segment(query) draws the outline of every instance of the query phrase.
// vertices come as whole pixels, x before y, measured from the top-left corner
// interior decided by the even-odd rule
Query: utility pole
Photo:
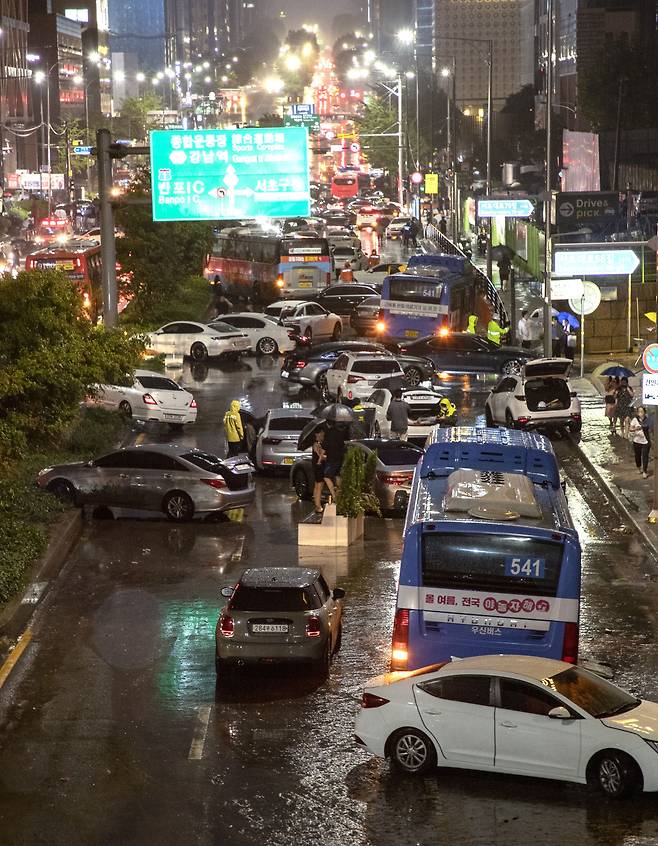
[[[622,75],[619,80],[615,137],[613,175],[612,186],[612,191],[618,191],[618,186],[619,163],[620,151],[621,127],[622,107],[623,96],[624,94],[625,79]]]
[[[65,157],[66,189],[71,203],[75,200],[75,195],[73,183],[71,159],[70,131],[68,121],[65,125],[64,141],[65,139]]]
[[[552,303],[551,280],[552,264],[551,231],[552,179],[552,107],[554,35],[554,0],[548,0],[547,53],[546,96],[546,176],[544,206],[545,259],[543,321],[544,331],[544,354],[546,358],[552,357]]]
[[[401,207],[404,205],[404,186],[403,182],[404,164],[404,147],[403,124],[403,107],[402,98],[403,86],[401,74],[398,74],[397,85],[398,107],[398,201]]]
[[[487,196],[491,196],[492,176],[492,110],[493,88],[493,41],[489,39],[488,46],[488,79],[487,102],[487,128],[486,151],[487,162],[486,191]],[[492,276],[492,218],[489,218],[486,261],[487,275],[489,280]]]

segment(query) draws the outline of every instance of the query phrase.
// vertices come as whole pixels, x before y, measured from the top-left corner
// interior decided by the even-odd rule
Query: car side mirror
[[[566,707],[562,706],[558,706],[553,708],[548,712],[548,716],[552,719],[557,719],[564,720],[573,719],[572,715]]]
[[[227,586],[221,589],[221,596],[228,599],[232,597],[234,590],[234,588],[230,586]]]
[[[341,588],[334,588],[333,593],[332,591],[332,596],[334,600],[339,600],[344,598],[346,594],[345,590]]]

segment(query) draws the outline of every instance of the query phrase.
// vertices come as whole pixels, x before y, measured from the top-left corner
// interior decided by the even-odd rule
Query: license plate
[[[238,471],[247,471],[251,470],[251,465],[247,464],[238,464],[234,469]]]
[[[285,624],[252,624],[252,631],[255,633],[287,633],[289,629],[289,626]]]
[[[280,374],[281,376],[281,378],[288,378],[289,374],[290,373],[286,370],[282,370]]]
[[[414,338],[419,336],[419,331],[417,330],[405,330],[405,337]]]
[[[295,460],[291,457],[287,457],[282,460],[282,464],[287,465],[292,465],[294,461]]]
[[[312,282],[308,281],[300,281],[299,283],[299,287],[302,288],[311,288],[312,284]]]
[[[165,413],[163,418],[170,420],[178,420],[182,419],[182,415],[174,414],[169,414]]]

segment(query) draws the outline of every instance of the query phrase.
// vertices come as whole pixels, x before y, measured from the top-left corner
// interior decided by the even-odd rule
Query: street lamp
[[[407,45],[411,45],[414,41],[415,38],[414,31],[408,28],[400,29],[396,34],[396,39],[402,44]]]
[[[54,68],[58,68],[59,62],[57,59],[46,71],[38,70],[34,73],[33,78],[36,84],[41,85],[45,80],[46,84],[46,109],[47,155],[48,183],[48,217],[50,218],[52,210],[52,180],[51,157],[51,128],[50,105],[50,75]]]

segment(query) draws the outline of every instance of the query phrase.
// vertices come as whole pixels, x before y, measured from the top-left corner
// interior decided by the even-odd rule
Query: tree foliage
[[[509,115],[505,124],[506,131],[502,133],[496,133],[496,147],[494,152],[497,162],[514,161],[530,162],[537,158],[543,159],[545,155],[545,133],[535,129],[535,99],[534,86],[527,85],[508,96],[501,110],[501,115]]]
[[[372,166],[386,170],[392,173],[397,171],[398,145],[398,140],[396,135],[385,137],[369,134],[392,132],[397,133],[397,112],[385,97],[379,96],[369,97],[361,116],[356,122],[361,140],[363,150]]]
[[[374,486],[377,458],[375,453],[370,453],[367,459],[363,451],[355,447],[349,447],[346,453],[341,470],[341,482],[337,495],[337,514],[348,517],[355,518],[367,511],[380,515],[381,511],[378,499],[374,493]]]
[[[81,295],[64,273],[48,271],[20,272],[15,280],[8,273],[0,277],[0,324],[3,328],[0,352],[0,463],[38,445],[52,443],[75,416],[90,386],[97,383],[114,383],[125,378],[137,366],[144,342],[120,331],[92,325],[85,313]]]
[[[113,117],[112,128],[114,137],[141,140],[146,139],[149,130],[154,122],[149,120],[148,113],[161,110],[163,105],[162,98],[150,91],[146,91],[141,97],[133,97],[124,99],[118,116]]]
[[[205,223],[181,222],[154,222],[149,204],[122,206],[117,215],[117,222],[126,231],[126,237],[117,240],[117,258],[122,268],[122,290],[134,300],[130,307],[131,319],[147,322],[157,321],[164,305],[175,305],[177,297],[190,277],[198,277],[202,270],[205,255],[210,252],[213,238],[212,225]],[[134,198],[150,196],[150,174],[145,169],[139,179],[133,183],[128,196]]]
[[[658,114],[656,108],[656,93],[658,89],[658,60],[655,53],[643,50],[639,44],[630,41],[626,35],[616,36],[607,34],[604,46],[579,75],[578,100],[578,111],[587,121],[593,131],[613,130],[616,125],[620,80],[624,81],[622,95],[622,128],[627,129],[658,127]]]
[[[278,114],[271,112],[266,112],[259,117],[257,122],[259,127],[267,128],[268,127],[280,127],[284,125],[283,118]]]

